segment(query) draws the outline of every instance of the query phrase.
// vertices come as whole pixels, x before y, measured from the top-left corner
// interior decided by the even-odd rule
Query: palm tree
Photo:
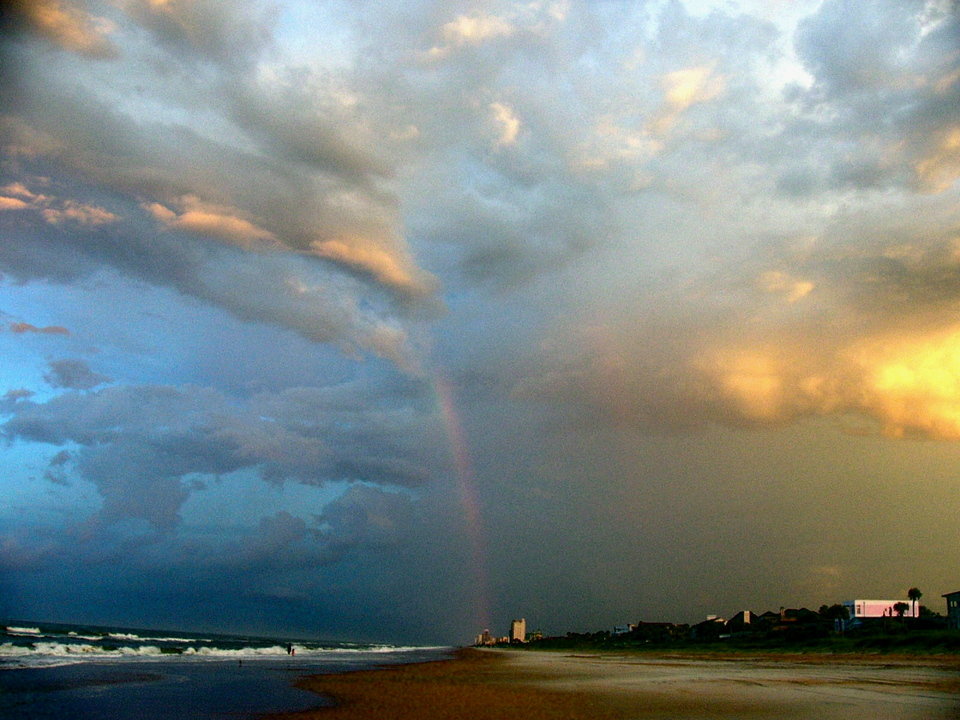
[[[922,597],[923,593],[916,587],[913,587],[909,589],[907,594],[909,599],[913,602],[914,607],[913,616],[916,617],[917,615],[916,608],[916,604],[918,600]]]

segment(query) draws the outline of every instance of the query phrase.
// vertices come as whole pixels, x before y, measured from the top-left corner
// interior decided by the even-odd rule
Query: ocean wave
[[[75,659],[116,658],[165,659],[179,657],[218,659],[236,659],[280,657],[288,654],[286,646],[277,645],[261,647],[246,646],[237,648],[230,648],[190,645],[179,647],[162,647],[155,645],[99,645],[88,643],[62,643],[51,641],[21,645],[10,643],[0,644],[0,660],[22,660],[26,658],[71,658]],[[298,657],[310,657],[397,653],[438,650],[446,649],[441,647],[399,646],[379,646],[347,648],[320,647],[294,643],[292,647]]]
[[[183,650],[184,655],[214,656],[223,657],[241,657],[274,655],[279,656],[288,654],[286,648],[281,646],[262,647],[256,648],[252,647],[232,648],[202,647],[197,648],[190,646]],[[297,647],[298,652],[306,652]]]
[[[305,656],[353,655],[411,652],[416,651],[441,650],[445,648],[377,646],[349,648],[320,646],[309,644],[292,643],[291,646],[298,657]],[[273,646],[231,648],[211,647],[187,647],[182,650],[182,655],[190,655],[212,657],[232,657],[282,656],[288,654],[286,645],[277,645]]]
[[[14,645],[13,643],[0,644],[0,657],[19,657],[33,655],[37,652],[31,647]]]
[[[159,646],[101,646],[84,643],[37,642],[29,646],[19,645],[8,643],[0,644],[0,658],[17,658],[43,656],[54,657],[95,656],[113,657],[134,656],[140,657],[159,656],[165,653]]]
[[[111,640],[124,640],[134,642],[151,642],[174,643],[184,644],[195,643],[211,643],[216,642],[212,639],[198,638],[168,637],[141,636],[136,634],[126,633],[108,633],[105,638]]]
[[[39,627],[26,627],[6,626],[5,629],[6,633],[10,635],[27,636],[38,636],[42,633]]]
[[[321,647],[317,649],[325,653],[339,654],[340,653],[403,653],[423,651],[436,651],[449,649],[449,646],[404,646],[378,645],[376,646],[340,647]]]
[[[161,648],[149,645],[139,646],[101,646],[89,644],[68,644],[52,642],[39,642],[33,644],[33,652],[39,655],[59,656],[90,655],[115,656],[155,656],[163,654]]]

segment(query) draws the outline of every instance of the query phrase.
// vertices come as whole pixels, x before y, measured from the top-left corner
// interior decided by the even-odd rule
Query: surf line
[[[476,591],[474,595],[476,620],[481,628],[489,628],[492,622],[489,593],[489,578],[487,564],[487,549],[481,508],[476,491],[476,480],[468,444],[456,405],[453,387],[439,371],[434,371],[432,379],[454,466],[458,494],[466,522],[466,528],[471,554],[473,580]]]

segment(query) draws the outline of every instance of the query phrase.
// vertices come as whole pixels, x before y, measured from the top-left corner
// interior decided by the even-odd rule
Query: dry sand
[[[334,698],[338,706],[273,717],[277,720],[439,720],[452,719],[545,720],[576,719],[685,720],[814,718],[818,720],[960,720],[960,658],[926,658],[882,656],[743,656],[571,654],[552,652],[463,650],[455,660],[303,679],[301,686]]]

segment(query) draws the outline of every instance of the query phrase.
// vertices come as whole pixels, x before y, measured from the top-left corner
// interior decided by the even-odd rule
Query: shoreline
[[[334,700],[335,706],[266,716],[265,720],[356,720],[360,718],[383,720],[453,720],[461,718],[512,720],[593,720],[754,719],[808,718],[846,720],[944,720],[960,718],[960,656],[925,656],[744,654],[715,655],[590,652],[488,650],[469,648],[458,650],[452,659],[332,675],[303,676],[295,685]]]
[[[455,651],[454,658],[331,675],[316,675],[300,678],[294,685],[334,701],[334,705],[298,712],[267,715],[263,720],[347,720],[375,718],[379,720],[461,720],[465,717],[535,720],[539,719],[589,717],[588,705],[567,693],[540,689],[526,684],[526,674],[515,672],[507,652],[465,648]],[[584,715],[567,714],[571,708],[580,710]]]

